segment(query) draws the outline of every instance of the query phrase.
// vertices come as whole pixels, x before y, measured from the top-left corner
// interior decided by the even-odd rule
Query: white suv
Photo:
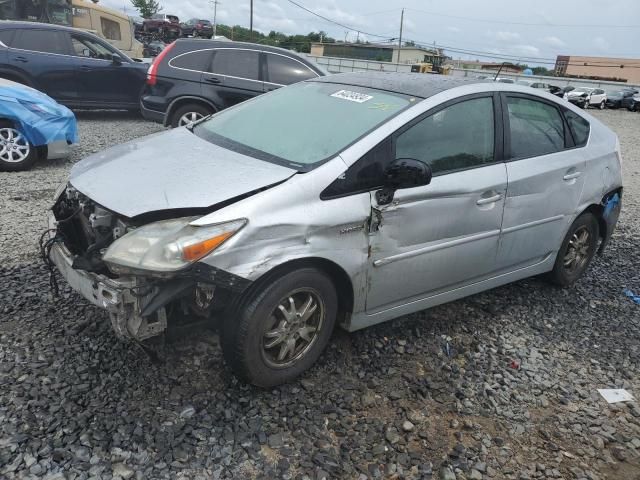
[[[579,87],[567,93],[567,100],[572,103],[582,108],[586,108],[590,106],[599,108],[604,110],[606,101],[606,93],[604,90],[585,87]]]

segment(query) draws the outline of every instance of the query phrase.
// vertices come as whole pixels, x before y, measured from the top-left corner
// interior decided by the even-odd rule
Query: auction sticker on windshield
[[[373,98],[373,96],[361,93],[351,91],[347,90],[341,90],[330,95],[333,97],[355,102],[358,103],[363,103]]]

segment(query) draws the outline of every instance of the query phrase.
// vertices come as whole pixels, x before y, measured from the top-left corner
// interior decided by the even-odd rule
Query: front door
[[[98,103],[107,106],[137,106],[143,85],[144,73],[140,65],[132,64],[122,57],[109,44],[90,37],[79,34],[71,34],[72,49],[77,63],[77,76],[82,93],[82,102],[87,104]],[[114,56],[117,61],[113,60]]]
[[[567,118],[574,122],[587,123],[583,142],[574,141],[562,112],[554,103],[522,95],[509,94],[503,97],[505,116],[505,130],[507,138],[507,168],[508,184],[498,266],[511,270],[541,262],[560,248],[564,236],[575,214],[584,184],[586,161],[582,147],[588,136],[588,123],[570,111],[566,112]]]
[[[459,99],[430,111],[395,134],[390,148],[392,159],[409,158],[421,160],[431,166],[433,177],[430,185],[396,191],[391,203],[380,205],[378,196],[372,194],[372,222],[370,236],[370,258],[366,312],[372,314],[488,278],[495,270],[507,182],[506,168],[501,159],[502,138],[496,99],[490,93]]]

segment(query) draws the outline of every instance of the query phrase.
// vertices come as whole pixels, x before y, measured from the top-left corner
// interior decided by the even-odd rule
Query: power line
[[[290,3],[306,11],[311,14],[320,18],[328,22],[349,30],[364,34],[368,36],[380,38],[389,38],[382,35],[375,34],[358,29],[344,24],[331,19],[318,13],[313,11],[302,5],[293,0],[286,0]]]
[[[410,8],[406,8],[409,10],[435,16],[467,20],[477,22],[481,22],[511,25],[547,27],[590,28],[640,28],[640,25],[613,25],[591,24],[563,24],[541,23],[518,22],[481,18],[475,18],[445,14]]]

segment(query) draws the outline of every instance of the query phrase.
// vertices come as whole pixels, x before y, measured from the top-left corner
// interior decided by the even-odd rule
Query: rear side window
[[[14,34],[14,30],[10,29],[5,29],[7,30],[0,30],[0,42],[9,47],[13,46],[12,45],[13,38]]]
[[[103,34],[106,39],[118,41],[122,39],[120,25],[118,22],[108,19],[104,17],[101,17],[101,25]]]
[[[255,80],[259,80],[259,58],[260,52],[251,50],[227,49],[219,49],[215,51],[211,71],[218,74],[246,79]]]
[[[287,85],[318,76],[302,63],[281,55],[271,54],[266,54],[267,62],[267,66],[269,82],[283,85]]]
[[[590,126],[589,122],[577,114],[571,111],[567,110],[565,112],[565,118],[566,118],[570,128],[573,135],[574,140],[577,147],[582,147],[586,145],[589,135],[590,130]]]
[[[212,51],[210,50],[203,50],[201,51],[197,51],[191,52],[174,57],[169,63],[169,65],[176,68],[180,68],[202,72],[206,72],[211,63]]]
[[[433,174],[442,174],[458,170],[482,166],[494,162],[494,115],[492,98],[486,97],[467,100],[454,104],[424,118],[397,137],[395,159],[408,158],[420,160],[430,165]]]
[[[45,30],[25,29],[17,32],[12,47],[14,48],[39,52],[47,53],[64,54],[68,53],[66,40],[63,34],[59,32],[51,30]]]
[[[544,155],[563,150],[565,146],[564,131],[564,124],[560,113],[556,107],[539,101],[516,97],[507,97],[508,111],[510,128],[511,158],[525,158]]]

